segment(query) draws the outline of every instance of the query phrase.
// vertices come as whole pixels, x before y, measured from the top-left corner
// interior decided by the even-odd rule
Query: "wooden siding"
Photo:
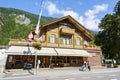
[[[64,29],[60,27],[61,23],[62,22],[60,22],[50,25],[48,25],[46,29],[45,27],[46,31],[46,32],[43,38],[46,38],[44,39],[45,41],[46,42],[42,43],[43,46],[58,47],[73,48],[79,48],[83,49],[84,48],[84,44],[83,43],[85,39],[83,38],[85,38],[83,34],[85,33],[80,32],[74,25],[70,26],[70,30],[75,32],[73,33],[72,31],[72,34],[69,34],[68,32],[68,35],[66,31],[66,34],[61,33],[61,29]],[[72,41],[71,39],[72,43],[71,41],[72,44],[62,44],[60,41],[60,39],[61,35],[70,36],[72,36]],[[55,35],[57,40],[58,41],[54,43],[50,43],[49,40],[49,36],[51,35]],[[76,45],[76,38],[80,38],[81,45]],[[69,31],[69,29],[65,29],[68,31]],[[63,20],[62,23],[65,23]],[[68,24],[67,22],[66,24]]]

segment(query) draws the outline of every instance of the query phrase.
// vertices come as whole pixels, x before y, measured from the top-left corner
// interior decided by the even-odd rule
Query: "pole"
[[[40,6],[41,7],[40,10],[38,21],[37,25],[36,26],[35,32],[38,36],[39,30],[40,20],[41,18],[43,5],[43,0],[42,0]],[[35,62],[34,66],[35,70],[34,71],[34,75],[37,75],[37,65],[36,67],[37,59],[37,51],[35,49]]]
[[[34,75],[37,75],[37,65],[36,67],[37,61],[37,51],[35,51],[35,59],[34,70]]]
[[[43,4],[43,0],[42,0],[40,6],[41,6],[39,16],[38,21],[36,26],[35,33],[38,34],[39,32],[40,21],[42,13]]]

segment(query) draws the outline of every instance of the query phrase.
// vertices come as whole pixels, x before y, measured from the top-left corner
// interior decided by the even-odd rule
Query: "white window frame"
[[[80,42],[80,38],[76,38],[76,45],[81,45]]]
[[[55,43],[55,37],[57,37],[53,34],[51,34],[50,37],[50,43]]]
[[[62,37],[63,41],[63,44],[70,44],[70,38],[64,37]]]
[[[70,26],[68,25],[63,25],[65,24],[61,25],[61,28],[68,29],[70,29]]]

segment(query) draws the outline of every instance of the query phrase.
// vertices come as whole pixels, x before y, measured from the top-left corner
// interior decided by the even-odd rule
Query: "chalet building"
[[[40,41],[39,41],[42,45],[42,49],[40,50],[36,50],[31,46],[35,41],[36,39],[31,33],[31,36],[33,36],[33,41],[27,41],[24,39],[19,40],[13,39],[10,40],[9,45],[10,45],[7,51],[6,51],[8,55],[7,61],[6,68],[11,68],[11,64],[13,59],[15,60],[15,68],[23,68],[25,61],[27,60],[32,63],[32,64],[34,68],[35,56],[37,53],[37,60],[40,60],[40,67],[44,67],[47,68],[51,66],[51,65],[54,67],[68,67],[81,66],[84,62],[89,60],[89,61],[91,64],[91,66],[101,66],[101,58],[102,56],[101,51],[99,47],[91,43],[94,39],[91,35],[91,33],[82,25],[73,18],[70,16],[66,16],[58,19],[56,19],[45,24],[40,27]]]

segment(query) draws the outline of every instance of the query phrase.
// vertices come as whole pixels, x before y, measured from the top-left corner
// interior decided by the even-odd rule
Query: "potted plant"
[[[36,49],[41,50],[42,46],[41,43],[35,42],[37,43],[33,43],[32,46],[33,47]]]

